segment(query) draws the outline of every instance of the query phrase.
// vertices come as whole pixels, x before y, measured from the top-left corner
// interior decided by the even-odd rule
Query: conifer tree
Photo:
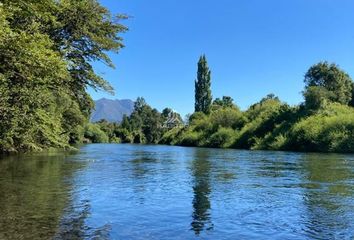
[[[212,103],[211,84],[211,72],[209,69],[205,55],[202,55],[199,60],[198,65],[197,78],[195,82],[195,112],[203,112],[207,115],[210,111],[210,108]]]

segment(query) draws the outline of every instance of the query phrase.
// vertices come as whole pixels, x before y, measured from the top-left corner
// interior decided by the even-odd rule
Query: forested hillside
[[[86,91],[87,87],[113,92],[112,86],[100,76],[96,74],[92,66],[93,62],[100,61],[111,67],[114,67],[106,51],[118,52],[123,46],[120,34],[128,29],[119,22],[126,16],[114,16],[96,0],[0,0],[0,148],[0,152],[4,152],[38,150],[50,147],[68,148],[70,144],[82,141],[84,133],[84,128],[89,119],[93,105],[93,101]]]

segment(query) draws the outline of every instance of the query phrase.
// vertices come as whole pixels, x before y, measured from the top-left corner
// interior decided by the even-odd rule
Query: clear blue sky
[[[116,66],[114,70],[95,63],[96,70],[104,76],[114,87],[116,92],[115,96],[99,92],[89,91],[95,100],[102,97],[123,99],[124,98],[135,99],[142,95],[150,105],[160,110],[168,106],[183,114],[194,111],[194,82],[196,75],[196,64],[200,55],[205,53],[212,71],[212,91],[214,98],[226,95],[232,96],[241,109],[245,109],[269,93],[273,93],[289,104],[296,104],[302,101],[303,77],[307,69],[313,64],[323,60],[334,62],[354,77],[354,0],[346,0],[213,0],[101,0],[102,4],[109,8],[114,13],[125,13],[133,17],[125,21],[130,31],[123,35],[126,47],[117,55],[111,55]]]

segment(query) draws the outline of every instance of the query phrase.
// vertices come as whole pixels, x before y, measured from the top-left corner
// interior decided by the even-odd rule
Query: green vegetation
[[[198,64],[197,80],[195,82],[195,111],[197,112],[202,111],[200,112],[208,113],[210,112],[210,108],[212,101],[211,88],[210,90],[211,84],[211,73],[209,69],[205,55],[204,55],[200,57]]]
[[[350,77],[336,65],[322,62],[311,67],[305,75],[304,103],[298,106],[289,106],[271,93],[245,111],[241,112],[230,97],[225,96],[221,99],[217,98],[210,107],[210,112],[198,111],[191,115],[187,127],[180,129],[172,129],[164,134],[161,143],[174,145],[231,148],[269,150],[313,151],[328,152],[354,152],[354,84]]]
[[[113,16],[95,0],[29,0],[23,1],[1,0],[0,5],[0,132],[0,152],[5,152],[39,150],[50,147],[63,148],[69,148],[70,144],[81,142],[84,136],[84,130],[95,132],[96,128],[90,125],[86,126],[93,106],[92,98],[85,92],[87,87],[109,91],[113,91],[112,87],[105,80],[95,73],[91,64],[95,61],[101,61],[109,66],[114,67],[106,52],[111,51],[117,52],[123,47],[121,38],[118,34],[128,30],[118,22],[125,16]],[[100,142],[104,139],[94,134]]]
[[[210,73],[205,56],[201,56],[198,65],[198,81],[196,81],[196,112],[189,116],[187,127],[180,124],[170,127],[166,127],[166,122],[173,116],[178,119],[178,123],[182,123],[181,117],[168,108],[164,109],[161,113],[149,106],[143,98],[138,98],[135,104],[135,110],[130,117],[125,116],[121,124],[102,121],[95,124],[91,124],[86,127],[85,137],[92,142],[152,143],[187,146],[265,150],[317,151],[322,152],[354,152],[354,117],[353,98],[354,84],[350,77],[336,65],[323,62],[312,66],[305,75],[304,103],[298,106],[289,106],[273,94],[268,95],[245,111],[241,111],[234,103],[230,96],[224,96],[211,101],[210,83],[211,85]],[[205,77],[207,83],[200,84],[205,80],[201,75]],[[202,94],[203,89],[207,85],[206,91]]]
[[[167,122],[171,124],[171,121],[175,121],[175,125],[171,125],[174,127],[182,125],[182,119],[180,115],[169,108],[165,108],[161,113],[157,110],[150,107],[143,98],[139,97],[134,104],[134,110],[130,117],[125,115],[121,123],[110,123],[104,120],[102,120],[94,124],[89,124],[85,131],[85,137],[88,142],[98,143],[99,142],[124,143],[133,143],[156,144],[162,141],[162,137],[168,130],[172,128]]]
[[[338,68],[338,66],[334,64],[330,64],[326,62],[320,62],[309,69],[305,76],[305,96],[315,94],[319,100],[322,100],[341,103],[341,104],[348,105],[352,98],[352,87],[353,83],[351,79],[348,74]],[[309,90],[313,93],[308,93]],[[310,100],[310,104],[312,103]],[[308,103],[308,101],[305,102]]]
[[[195,113],[188,118],[189,125],[185,127],[180,115],[167,108],[161,113],[147,104],[143,98],[138,98],[131,116],[125,116],[121,124],[102,121],[94,124],[88,122],[94,103],[86,91],[87,87],[113,92],[111,85],[94,72],[92,65],[93,61],[100,61],[114,68],[107,51],[118,52],[123,46],[120,34],[128,29],[119,23],[125,16],[114,16],[96,0],[33,0],[21,1],[1,0],[0,6],[0,153],[37,150],[49,148],[69,148],[73,144],[83,142],[145,143],[230,148],[309,151],[340,152],[354,152],[354,83],[347,73],[340,69],[337,65],[321,62],[312,66],[305,75],[304,103],[298,106],[288,106],[271,93],[245,111],[241,111],[233,102],[232,98],[226,95],[213,101],[211,90],[211,74],[205,55],[201,56],[198,63],[197,78],[195,82]]]

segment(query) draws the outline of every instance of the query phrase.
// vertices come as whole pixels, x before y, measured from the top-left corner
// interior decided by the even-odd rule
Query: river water
[[[0,158],[0,239],[151,239],[354,239],[354,155],[326,154],[231,150],[161,146],[108,144],[83,145],[77,152],[58,152],[11,156]]]

